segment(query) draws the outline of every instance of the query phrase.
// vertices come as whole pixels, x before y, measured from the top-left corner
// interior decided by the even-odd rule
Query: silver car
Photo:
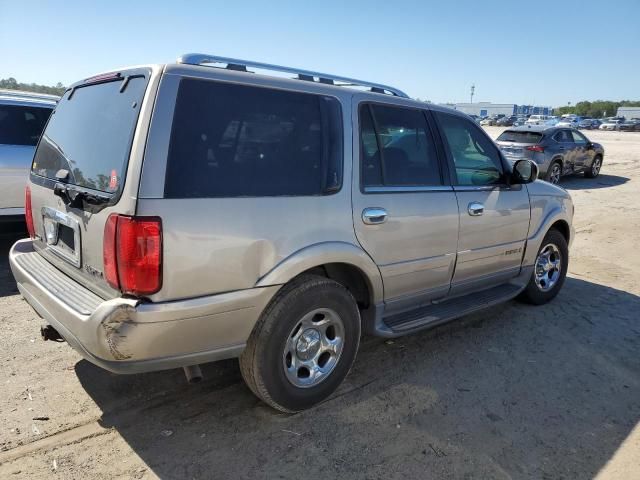
[[[24,224],[24,191],[36,146],[48,119],[55,106],[57,97],[53,96],[26,92],[7,90],[0,90],[0,224],[6,229],[11,224],[17,225]]]
[[[516,297],[537,305],[550,301],[561,290],[567,271],[572,230],[573,205],[567,191],[536,179],[537,166],[526,159],[511,166],[485,132],[468,116],[446,108],[413,100],[393,87],[310,71],[191,53],[172,64],[137,67],[101,74],[72,85],[59,102],[36,151],[26,195],[31,237],[14,244],[9,262],[22,295],[48,324],[42,331],[45,338],[63,338],[88,361],[116,373],[131,373],[182,367],[192,381],[200,378],[199,364],[239,356],[242,375],[252,391],[274,408],[290,413],[313,406],[333,393],[352,367],[362,332],[387,338],[409,334]]]

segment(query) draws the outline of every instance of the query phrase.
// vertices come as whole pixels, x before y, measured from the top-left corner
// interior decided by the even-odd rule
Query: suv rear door
[[[31,200],[35,234],[34,247],[48,260],[65,273],[104,298],[115,297],[118,293],[109,286],[104,277],[103,258],[103,240],[105,223],[111,213],[135,215],[137,191],[148,119],[153,105],[153,96],[148,88],[152,74],[152,68],[143,68],[93,77],[68,89],[58,103],[42,136],[33,161],[30,178]]]
[[[506,170],[498,149],[485,132],[474,123],[459,115],[436,111],[435,115],[447,154],[452,183],[458,200],[460,229],[457,252],[457,261],[451,288],[451,295],[484,288],[501,283],[518,274],[520,270],[524,247],[529,228],[530,210],[528,191],[523,185],[508,185],[506,181]]]
[[[439,159],[439,146],[435,140],[427,110],[382,103],[369,103],[357,95],[353,105],[354,132],[353,150],[354,166],[353,193],[353,220],[358,241],[379,267],[383,278],[386,312],[415,304],[417,298],[427,301],[448,295],[455,262],[458,231],[458,212],[455,194],[452,187],[445,182],[446,174]]]

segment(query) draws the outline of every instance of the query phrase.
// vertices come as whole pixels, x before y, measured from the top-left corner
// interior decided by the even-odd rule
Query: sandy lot
[[[571,252],[570,273],[562,293],[549,306],[533,307],[513,302],[423,333],[389,342],[374,338],[364,339],[353,371],[337,394],[315,409],[295,415],[279,414],[260,403],[243,384],[235,361],[206,365],[204,383],[188,387],[180,370],[135,376],[114,376],[89,364],[63,343],[41,342],[38,329],[41,321],[17,293],[6,259],[9,242],[0,245],[0,381],[0,478],[385,478],[603,478],[640,479],[640,252],[640,133],[586,132],[591,139],[604,144],[606,154],[601,176],[593,180],[572,176],[561,183],[574,197],[576,237]],[[501,129],[488,128],[494,138]]]

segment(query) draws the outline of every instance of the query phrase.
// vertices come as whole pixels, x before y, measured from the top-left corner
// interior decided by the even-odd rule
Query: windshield
[[[74,90],[67,91],[59,102],[46,128],[35,155],[32,167],[33,174],[53,179],[61,169],[68,171],[68,183],[105,192],[113,193],[119,190],[123,182],[134,132],[143,96],[148,80],[142,76],[131,76],[101,83],[78,87]]]
[[[539,142],[542,137],[541,133],[526,131],[511,131],[507,130],[500,135],[497,139],[497,141],[504,141],[509,142],[520,143],[535,144]]]

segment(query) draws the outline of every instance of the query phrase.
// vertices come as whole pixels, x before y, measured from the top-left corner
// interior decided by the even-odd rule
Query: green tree
[[[0,89],[18,90],[23,91],[56,95],[61,96],[67,88],[59,82],[54,86],[49,86],[33,83],[27,84],[18,82],[13,76],[6,79],[0,79]]]

